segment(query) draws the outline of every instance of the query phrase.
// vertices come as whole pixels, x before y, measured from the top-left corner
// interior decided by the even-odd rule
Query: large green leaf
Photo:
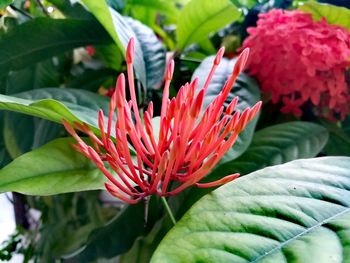
[[[263,169],[238,179],[214,191],[196,203],[167,235],[156,250],[151,262],[245,262],[306,262],[310,263],[349,262],[350,256],[350,157],[327,157],[314,159],[294,161],[286,164]]]
[[[191,44],[198,42],[207,38],[209,34],[222,28],[226,25],[240,18],[241,13],[237,7],[232,4],[229,0],[219,0],[215,1],[209,0],[192,0],[183,8],[179,15],[176,32],[177,35],[178,47],[182,49]]]
[[[10,191],[33,195],[50,195],[71,192],[100,189],[104,189],[104,177],[100,171],[86,157],[72,149],[71,144],[75,141],[71,138],[61,138],[53,141],[37,149],[23,155],[19,157],[9,164],[0,170],[0,192],[6,192]]]
[[[326,19],[328,23],[342,26],[348,29],[350,29],[350,10],[346,8],[328,4],[322,4],[312,1],[308,1],[310,2],[305,3],[298,8],[304,12],[311,13],[314,19],[317,20],[324,18]]]
[[[11,30],[0,38],[0,75],[4,75],[11,70],[17,70],[33,64],[37,62],[77,47],[89,45],[107,44],[111,42],[110,38],[103,28],[97,22],[93,20],[63,19],[36,18],[26,23],[17,26],[15,30]]]
[[[89,0],[81,0],[81,1],[97,19],[106,30],[113,39],[114,41],[122,51],[125,51],[125,44],[118,34],[116,28],[114,27],[114,23],[113,18],[110,12],[111,10],[108,6],[106,1],[104,0],[99,1]],[[121,28],[119,28],[119,30],[124,30]]]
[[[0,95],[0,109],[18,112],[60,123],[65,119],[70,122],[77,121],[83,121],[94,127],[98,127],[97,114],[98,109],[103,108],[105,113],[108,111],[109,100],[107,98],[88,91],[63,88],[48,88],[44,89],[38,89],[16,94],[16,97],[12,96]]]
[[[231,102],[234,97],[239,96],[239,100],[236,109],[241,112],[248,107],[252,107],[256,102],[260,100],[260,91],[257,83],[254,79],[243,73],[241,73],[238,77],[225,103],[225,107]],[[202,109],[205,109],[221,91],[225,83],[232,71],[235,60],[222,59],[222,60],[215,73],[212,79],[205,96]],[[232,149],[227,152],[220,162],[220,163],[224,163],[236,158],[244,152],[250,144],[258,118],[254,118],[246,127],[244,131],[239,136]],[[211,69],[214,56],[210,56],[203,60],[199,66],[195,71],[191,79],[198,77],[199,79],[198,89],[202,88]]]
[[[328,130],[330,134],[330,137],[328,142],[324,150],[327,155],[339,156],[340,155],[350,156],[350,118],[349,116],[346,120],[340,123],[330,122],[326,121],[322,121],[322,123]]]

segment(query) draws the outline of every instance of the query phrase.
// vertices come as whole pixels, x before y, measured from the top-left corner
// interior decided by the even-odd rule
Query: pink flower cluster
[[[284,11],[275,9],[260,15],[256,27],[247,29],[250,35],[243,43],[243,48],[251,47],[251,53],[247,66],[249,73],[257,78],[261,85],[262,91],[271,93],[273,103],[280,101],[284,104],[280,111],[287,113],[291,112],[298,116],[302,114],[300,107],[308,101],[317,106],[319,114],[332,118],[337,114],[343,119],[350,111],[350,100],[349,87],[345,78],[345,73],[350,64],[350,32],[340,26],[327,24],[327,20],[313,21],[310,14],[299,11]]]

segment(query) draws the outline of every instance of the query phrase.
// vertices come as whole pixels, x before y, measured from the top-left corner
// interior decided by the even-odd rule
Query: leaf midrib
[[[286,246],[291,242],[305,235],[315,229],[336,218],[337,217],[349,212],[350,212],[350,208],[349,207],[344,210],[328,218],[309,228],[295,236],[285,241],[269,251],[258,257],[252,261],[249,262],[251,263],[255,263],[270,255]]]

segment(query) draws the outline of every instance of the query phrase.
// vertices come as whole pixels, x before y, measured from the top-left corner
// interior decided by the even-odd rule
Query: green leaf
[[[0,9],[4,8],[11,4],[14,0],[0,0]]]
[[[153,87],[157,84],[162,81],[164,75],[166,59],[166,50],[163,44],[159,41],[157,37],[151,29],[143,24],[134,19],[125,17],[126,20],[135,33],[136,36],[141,46],[144,62],[145,60],[146,72],[146,78],[147,82],[146,87],[148,88]]]
[[[133,9],[141,9],[145,11],[154,11],[161,14],[169,16],[172,18],[176,18],[178,14],[178,9],[177,9],[174,1],[156,0],[151,0],[147,1],[141,0],[128,0],[126,4],[126,8],[130,10],[133,14]]]
[[[305,3],[299,7],[299,9],[305,12],[313,14],[312,15],[314,20],[319,20],[323,18],[325,18],[329,24],[334,24],[350,29],[350,10],[346,8],[328,4],[322,4],[312,1],[308,1],[310,2]]]
[[[350,120],[349,116],[346,120],[340,123],[329,122],[324,120],[320,122],[329,130],[330,136],[327,144],[324,149],[325,153],[328,155],[332,155],[337,156],[341,155],[350,156]]]
[[[216,1],[206,0],[192,0],[183,8],[179,15],[176,32],[178,44],[178,48],[182,49],[191,44],[198,42],[208,37],[209,34],[218,30],[241,17],[241,13],[238,8],[233,5],[229,0],[220,0]]]
[[[33,64],[37,62],[80,46],[106,44],[110,43],[111,39],[101,26],[93,20],[61,19],[37,18],[16,27],[16,29],[2,35],[0,39],[0,75],[4,75],[11,70],[17,70]]]
[[[59,138],[37,149],[23,155],[19,157],[9,164],[0,170],[0,192],[7,192],[11,191],[31,195],[50,195],[70,192],[91,190],[104,189],[104,177],[100,171],[92,164],[90,160],[85,157],[80,153],[76,152],[70,145],[75,141],[71,138]]]
[[[5,79],[5,81],[0,85],[4,85],[6,88],[5,94],[8,95],[22,92],[35,89],[46,87],[55,87],[60,85],[59,73],[52,59],[49,59],[24,68],[20,70],[16,71],[11,71]]]
[[[62,134],[62,126],[56,123],[22,114],[11,112],[5,112],[4,122],[4,126],[3,135],[7,151],[9,152],[12,159],[14,159],[24,153],[39,147],[58,137]]]
[[[0,109],[23,113],[29,115],[60,123],[65,119],[70,122],[78,121],[85,122],[93,127],[98,127],[97,116],[97,112],[101,107],[105,113],[108,112],[109,103],[109,99],[91,92],[83,90],[79,90],[64,88],[47,88],[45,89],[38,89],[16,94],[16,97],[12,96],[0,95]]]
[[[114,76],[117,76],[117,71],[110,69],[106,68],[102,68],[102,69],[93,70],[89,69],[85,70],[85,71],[78,75],[73,79],[69,81],[68,80],[67,87],[68,87],[76,89],[82,89],[96,92],[99,88],[105,81],[110,79]]]
[[[328,138],[328,131],[322,126],[314,123],[306,122],[299,122],[295,121],[276,125],[265,128],[255,133],[250,146],[241,156],[234,160],[218,167],[212,172],[219,175],[224,173],[227,174],[238,172],[242,174],[246,174],[265,167],[285,163],[297,159],[315,157],[323,148],[327,142]],[[209,175],[208,179],[213,180]]]
[[[123,40],[119,38],[116,28],[115,29],[113,18],[110,12],[112,9],[109,8],[105,0],[98,1],[90,0],[81,0],[81,1],[89,10],[96,18],[106,30],[121,50],[124,51],[125,43],[123,43]],[[121,27],[119,30],[123,30]]]
[[[75,253],[66,257],[75,262],[91,262],[99,258],[111,258],[126,252],[130,249],[137,237],[145,235],[149,232],[157,219],[159,215],[159,204],[154,196],[150,201],[149,212],[149,216],[146,226],[144,222],[144,205],[142,202],[135,205],[128,205],[113,219],[106,225],[93,231],[90,235],[86,244],[84,247]]]
[[[153,256],[151,263],[164,262],[305,262],[311,263],[347,262],[350,255],[350,157],[327,157],[307,160],[298,160],[286,164],[263,169],[238,179],[214,191],[197,202],[165,237]]]
[[[242,112],[246,107],[251,107],[260,100],[260,91],[257,83],[254,79],[243,73],[241,73],[238,77],[225,103],[225,107],[231,102],[234,97],[239,96],[239,100],[236,109],[237,111]],[[230,60],[223,58],[216,71],[206,92],[202,109],[205,109],[221,91],[226,81],[231,73],[236,60]],[[224,163],[236,158],[244,152],[250,144],[258,118],[256,117],[248,124],[243,132],[239,136],[233,147],[225,155],[219,163]],[[198,77],[199,81],[198,85],[198,89],[202,88],[211,69],[214,56],[210,56],[203,60],[199,66],[195,71],[191,79]]]

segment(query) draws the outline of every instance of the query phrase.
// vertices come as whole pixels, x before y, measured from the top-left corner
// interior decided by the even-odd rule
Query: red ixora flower
[[[123,74],[118,77],[116,88],[110,102],[108,118],[106,125],[103,110],[98,111],[98,119],[101,135],[99,139],[86,124],[75,123],[75,128],[89,136],[93,143],[93,147],[86,144],[77,134],[74,129],[68,122],[64,121],[65,129],[76,139],[77,143],[74,148],[93,161],[108,179],[104,186],[113,195],[128,203],[133,204],[150,195],[168,196],[176,194],[188,187],[194,185],[201,187],[210,187],[222,184],[237,178],[240,174],[233,174],[216,181],[208,183],[198,183],[211,170],[220,159],[233,145],[239,134],[260,109],[261,101],[251,108],[246,109],[241,113],[234,110],[238,100],[238,96],[224,109],[224,103],[238,75],[242,70],[248,57],[249,49],[244,50],[235,65],[231,74],[220,93],[206,109],[202,115],[200,114],[205,92],[214,73],[224,53],[224,48],[220,49],[215,58],[212,68],[202,89],[196,95],[197,79],[181,87],[176,97],[169,100],[169,87],[175,65],[173,61],[168,64],[165,79],[160,119],[160,129],[159,134],[155,134],[152,121],[153,113],[152,101],[144,113],[142,123],[135,95],[133,66],[134,48],[134,42],[132,38],[127,48],[126,57],[129,89],[131,100],[127,102],[125,92],[125,78]],[[172,180],[181,183],[172,189],[169,185]],[[106,162],[115,171],[114,176],[106,166]],[[136,157],[132,157],[129,146],[136,152]],[[116,138],[115,143],[111,137],[113,127]],[[114,114],[118,116],[114,122]]]
[[[291,112],[298,116],[302,114],[300,107],[308,101],[317,107],[320,115],[325,115],[331,118],[338,115],[343,119],[350,111],[350,90],[346,80],[345,73],[348,69],[350,64],[350,32],[340,26],[328,24],[326,20],[313,21],[311,14],[298,11],[288,11],[275,9],[260,15],[256,27],[247,29],[250,35],[243,43],[243,48],[250,47],[251,53],[247,65],[248,72],[259,80],[262,90],[271,94],[273,103],[280,101],[283,103],[282,112]]]

